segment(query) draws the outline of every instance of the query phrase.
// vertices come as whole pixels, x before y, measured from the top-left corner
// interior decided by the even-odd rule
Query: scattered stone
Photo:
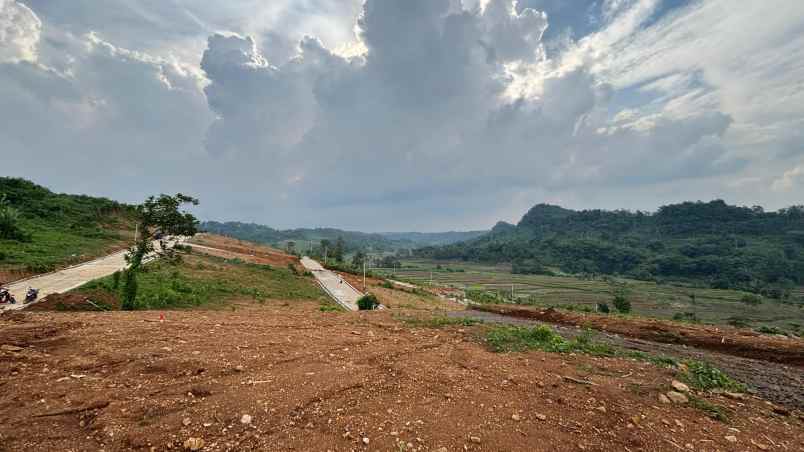
[[[671,400],[664,394],[659,394],[658,398],[660,402],[661,403],[666,404],[670,404],[671,402]]]
[[[544,421],[548,418],[547,417],[546,415],[537,413],[538,414],[535,414],[536,419],[543,421]]]
[[[196,451],[200,450],[204,447],[205,443],[203,439],[199,438],[188,438],[184,443],[184,448],[191,451]]]
[[[245,370],[244,366],[240,365],[239,365],[235,367],[235,371],[240,372],[244,372]]]
[[[733,435],[727,435],[729,436],[725,436],[725,438],[728,442],[735,443],[737,442],[737,437]]]
[[[514,413],[512,416],[512,420],[516,421],[520,421],[521,420],[521,416],[518,414]]]
[[[677,391],[683,393],[688,393],[690,390],[689,386],[677,380],[673,380],[671,384],[672,387]]]
[[[674,421],[677,427],[684,428],[684,425],[680,420],[676,419]]]
[[[783,416],[790,416],[791,412],[787,409],[779,406],[774,406],[772,411],[776,414]]]
[[[751,440],[752,445],[753,445],[759,449],[765,451],[765,450],[769,450],[769,446],[765,444],[755,442],[754,440]]]
[[[481,438],[476,436],[470,436],[470,438],[469,438],[471,442],[479,444],[480,442],[481,444]]]
[[[369,445],[370,441],[371,440],[367,437],[363,437],[362,440],[363,444],[365,445]]]
[[[23,348],[21,347],[16,346],[7,344],[3,344],[5,345],[0,346],[0,350],[4,351],[13,352],[18,352],[23,350]]]
[[[602,413],[606,413],[607,411],[605,407],[606,406],[600,406],[596,408],[596,410]]]
[[[182,425],[187,426],[189,426],[191,423],[191,419],[189,418],[184,418],[182,421]]]
[[[689,401],[686,395],[683,394],[679,392],[673,391],[671,391],[666,394],[666,397],[672,402],[678,404],[684,404],[688,402]]]
[[[440,447],[440,448],[435,451],[438,452],[448,452],[450,451],[446,448],[448,447]]]
[[[240,421],[242,425],[243,424],[247,425],[252,423],[252,416],[251,416],[247,414],[243,414]]]
[[[741,393],[730,392],[726,391],[728,392],[724,392],[724,395],[729,398],[737,400],[745,400],[746,398],[745,394]]]

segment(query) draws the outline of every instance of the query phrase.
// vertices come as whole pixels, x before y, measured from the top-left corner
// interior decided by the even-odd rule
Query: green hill
[[[774,298],[788,298],[796,287],[804,285],[804,206],[795,206],[775,212],[766,212],[760,207],[739,207],[718,200],[710,202],[688,202],[661,207],[656,213],[592,210],[576,211],[543,204],[533,207],[516,226],[500,222],[489,234],[474,240],[445,246],[427,247],[415,251],[417,256],[435,259],[455,259],[491,263],[510,262],[517,273],[549,273],[557,270],[565,273],[619,275],[658,282],[673,281],[716,288],[735,288],[761,293]]]
[[[298,247],[310,246],[308,242],[312,242],[315,246],[323,240],[334,242],[341,238],[344,242],[347,251],[360,251],[388,252],[404,249],[409,249],[426,246],[441,245],[464,241],[479,237],[488,231],[428,233],[411,232],[395,233],[367,233],[328,228],[279,230],[266,226],[257,224],[233,222],[222,223],[213,221],[201,223],[201,230],[208,232],[232,237],[243,240],[273,245],[283,248],[286,243],[290,241],[296,242]]]
[[[107,199],[78,195],[58,194],[24,179],[0,177],[0,200],[5,199],[0,208],[0,218],[12,218],[13,227],[0,220],[0,237],[0,283],[28,274],[45,272],[90,259],[120,248],[133,236],[133,207]]]

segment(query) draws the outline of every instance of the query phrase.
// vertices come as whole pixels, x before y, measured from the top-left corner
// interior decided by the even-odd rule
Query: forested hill
[[[224,223],[209,221],[201,224],[202,230],[245,240],[281,246],[290,241],[299,242],[299,246],[303,246],[305,241],[311,241],[317,244],[323,240],[327,240],[334,243],[337,239],[343,239],[347,251],[365,250],[382,251],[391,251],[416,248],[425,246],[449,244],[476,238],[489,231],[429,233],[368,233],[342,230],[330,228],[279,230],[267,226],[256,224],[233,222]]]
[[[692,202],[663,206],[656,213],[593,210],[575,211],[556,206],[541,204],[532,208],[516,226],[501,222],[487,235],[474,240],[445,246],[423,248],[416,251],[417,256],[439,259],[456,259],[494,263],[511,262],[515,272],[526,273],[549,272],[551,268],[574,274],[617,274],[647,280],[675,280],[695,282],[718,288],[738,288],[782,296],[795,286],[804,285],[804,206],[795,206],[775,212],[766,212],[760,207],[736,207],[718,200],[710,202]]]

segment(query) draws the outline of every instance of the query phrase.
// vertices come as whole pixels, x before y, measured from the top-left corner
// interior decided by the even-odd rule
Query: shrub
[[[762,297],[759,296],[755,294],[746,294],[739,300],[743,303],[750,305],[758,305],[762,303],[763,302]]]
[[[612,302],[613,306],[621,313],[627,313],[631,312],[632,308],[631,303],[623,293],[619,293],[614,296]]]
[[[610,309],[607,303],[598,303],[597,306],[597,311],[600,313],[606,314],[610,313]]]
[[[359,310],[363,311],[370,310],[375,310],[380,304],[377,298],[374,294],[369,293],[360,298],[357,303]]]
[[[774,335],[786,335],[785,332],[778,328],[776,327],[762,326],[758,328],[757,327],[756,331],[763,334]]]
[[[708,363],[699,361],[688,361],[684,363],[688,368],[682,375],[682,379],[692,386],[700,390],[708,391],[715,389],[720,389],[740,392],[745,391],[746,387],[742,384],[734,380],[720,370],[712,366]]]
[[[673,320],[677,321],[697,323],[699,321],[696,314],[693,312],[681,312],[677,313],[673,316]]]

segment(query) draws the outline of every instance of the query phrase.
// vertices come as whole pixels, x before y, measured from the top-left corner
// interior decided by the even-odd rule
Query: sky
[[[256,222],[281,228],[326,226],[365,231],[430,231],[483,229],[503,220],[516,223],[533,204],[549,203],[577,209],[623,209],[654,211],[665,203],[715,199],[773,210],[804,202],[804,2],[795,0],[279,0],[0,0],[0,175],[28,178],[59,192],[82,193],[138,203],[150,194],[183,192],[202,200],[195,212],[201,219]]]

